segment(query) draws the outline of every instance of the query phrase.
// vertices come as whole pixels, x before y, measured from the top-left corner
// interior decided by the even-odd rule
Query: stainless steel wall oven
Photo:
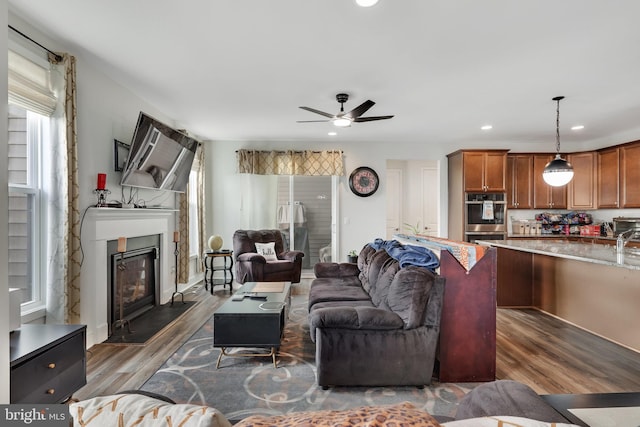
[[[465,219],[465,240],[471,242],[478,240],[500,240],[505,238],[507,229],[506,224],[506,193],[465,193],[465,207],[464,211]]]

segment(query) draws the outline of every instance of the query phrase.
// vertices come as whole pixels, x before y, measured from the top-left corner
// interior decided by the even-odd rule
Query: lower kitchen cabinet
[[[86,384],[86,325],[56,325],[28,324],[11,333],[10,340],[10,403],[46,404],[51,403],[61,403],[69,399],[73,393]]]

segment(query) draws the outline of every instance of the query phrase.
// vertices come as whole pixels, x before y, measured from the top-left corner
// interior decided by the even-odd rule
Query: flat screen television
[[[126,163],[122,174],[121,185],[126,186],[181,192],[185,192],[187,188],[192,165],[199,142],[193,138],[164,124],[144,113],[140,112]]]

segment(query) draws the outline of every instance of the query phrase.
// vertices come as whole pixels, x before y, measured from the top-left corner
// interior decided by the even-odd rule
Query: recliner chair
[[[302,266],[302,260],[304,253],[300,251],[284,251],[283,237],[279,230],[237,230],[233,236],[234,254],[236,258],[236,281],[239,283],[263,281],[267,282],[280,281],[300,282]],[[276,259],[269,260],[259,253],[255,243],[265,244],[272,243]]]

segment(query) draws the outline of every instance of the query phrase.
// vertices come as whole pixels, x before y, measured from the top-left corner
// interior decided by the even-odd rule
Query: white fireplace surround
[[[81,272],[81,323],[87,324],[87,348],[108,339],[109,320],[107,272],[109,268],[107,250],[107,242],[122,237],[130,238],[160,233],[159,292],[159,300],[162,305],[170,300],[175,287],[174,265],[175,261],[173,237],[176,210],[153,209],[89,208],[85,216],[82,233],[82,243],[84,251],[84,259]],[[135,319],[131,323],[135,330]]]

